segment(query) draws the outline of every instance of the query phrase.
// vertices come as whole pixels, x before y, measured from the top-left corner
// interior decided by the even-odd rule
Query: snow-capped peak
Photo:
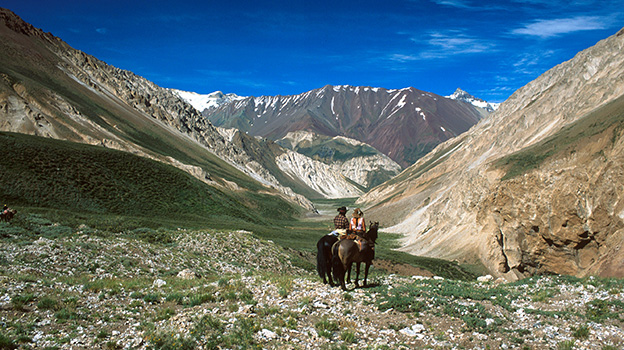
[[[446,97],[450,99],[462,101],[469,103],[476,107],[484,109],[490,112],[492,112],[497,109],[499,104],[493,103],[489,103],[482,99],[473,96],[460,88],[456,88],[458,89],[451,95]]]
[[[200,94],[193,92],[181,91],[183,90],[170,89],[181,98],[190,104],[199,111],[212,108],[216,108],[222,105],[236,101],[245,99],[247,97],[242,97],[232,93],[226,94],[220,91],[218,91],[208,94]]]

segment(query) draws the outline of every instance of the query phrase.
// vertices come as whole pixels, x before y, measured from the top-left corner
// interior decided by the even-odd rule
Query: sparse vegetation
[[[624,127],[624,97],[621,97],[573,123],[567,126],[560,131],[540,142],[515,153],[499,159],[494,165],[508,170],[503,177],[503,181],[525,173],[540,166],[545,160],[558,154],[574,154],[579,144],[586,143],[580,140],[587,140],[592,137],[605,132],[609,133],[612,145],[621,136],[621,132]],[[606,159],[603,149],[600,157]]]
[[[291,268],[290,257],[273,243],[262,241],[245,232],[191,231],[167,231],[173,243],[144,240],[138,235],[115,234],[97,235],[72,234],[34,240],[12,237],[1,242],[0,253],[6,263],[0,265],[0,276],[4,276],[0,297],[12,305],[3,311],[7,326],[0,330],[7,348],[32,343],[38,347],[63,349],[80,344],[115,349],[126,343],[142,349],[248,348],[288,347],[295,344],[312,344],[319,348],[360,348],[363,341],[370,342],[371,331],[377,348],[397,349],[454,344],[466,348],[525,346],[529,348],[578,346],[582,341],[595,341],[604,330],[610,334],[604,346],[621,346],[624,342],[612,336],[624,321],[619,317],[624,281],[615,279],[550,277],[536,277],[514,283],[502,284],[443,279],[402,277],[377,271],[371,279],[372,287],[345,291],[322,284],[311,271]],[[176,276],[178,271],[191,266],[200,277],[186,280]],[[584,312],[571,307],[589,294],[598,296],[586,301]],[[22,250],[45,259],[25,259]],[[25,269],[38,274],[36,278],[21,274]],[[547,332],[559,334],[553,338],[542,338]],[[32,220],[41,224],[50,224],[43,220]],[[131,263],[122,262],[132,256]]]

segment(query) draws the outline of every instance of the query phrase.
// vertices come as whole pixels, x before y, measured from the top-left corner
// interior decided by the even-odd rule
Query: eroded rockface
[[[520,276],[527,274],[547,273],[583,276],[591,274],[620,277],[624,276],[624,260],[619,252],[624,239],[624,155],[624,142],[619,133],[616,144],[611,141],[615,131],[610,128],[567,156],[553,160],[540,169],[503,182],[481,203],[477,217],[477,224],[482,226],[483,234],[489,237],[483,253],[488,255],[491,267],[501,273],[511,273]]]

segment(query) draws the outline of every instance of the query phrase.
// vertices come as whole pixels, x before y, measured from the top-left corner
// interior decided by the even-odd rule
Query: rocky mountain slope
[[[587,275],[624,276],[624,263],[619,250],[624,240],[623,202],[621,189],[624,185],[624,172],[621,159],[624,143],[622,136],[624,81],[624,29],[549,71],[513,94],[495,113],[484,119],[467,133],[444,143],[391,181],[374,189],[361,198],[360,205],[369,204],[367,215],[387,218],[388,231],[404,234],[404,250],[415,254],[481,262],[494,273],[514,279],[528,275],[544,273]]]
[[[215,125],[228,128],[235,128],[254,136],[260,136],[275,140],[285,137],[289,132],[305,130],[317,134],[333,137],[339,135],[354,139],[370,145],[403,166],[409,166],[441,142],[465,132],[481,118],[480,112],[472,105],[412,88],[393,90],[379,88],[330,85],[298,95],[250,97],[205,110],[203,114]]]
[[[191,106],[172,93],[133,73],[116,68],[70,47],[61,40],[24,22],[9,10],[1,9],[0,14],[0,75],[0,130],[24,133],[97,145],[126,151],[174,165],[213,185],[228,191],[245,189],[243,184],[250,179],[232,168],[250,159],[243,152],[225,141],[218,131]],[[298,197],[282,193],[288,201]],[[266,192],[280,193],[267,187]],[[301,197],[299,201],[305,205],[307,201]],[[227,160],[230,164],[223,162],[219,157]]]
[[[278,183],[287,188],[292,188],[307,198],[351,198],[361,196],[365,189],[373,186],[365,186],[366,182],[350,173],[346,167],[344,171],[340,168],[330,166],[324,163],[280,146],[276,143],[267,139],[252,137],[236,129],[230,129],[218,128],[226,140],[242,150],[255,161],[244,164],[245,167],[254,167],[253,172],[260,173],[260,169],[267,169],[262,173],[265,180],[269,178],[271,183]],[[365,171],[366,175],[373,172],[378,168],[370,168]],[[362,160],[354,159],[355,164],[360,164]],[[397,168],[393,174],[399,173]]]
[[[307,131],[289,132],[285,137],[279,139],[277,143],[287,148],[295,151],[308,157],[331,166],[331,173],[340,174],[364,188],[371,188],[388,180],[397,175],[401,169],[400,165],[374,148],[364,143],[341,136],[329,137],[312,133]]]
[[[313,212],[314,206],[302,193],[310,197],[328,196],[327,191],[317,192],[300,179],[291,177],[299,173],[285,173],[277,166],[275,157],[286,152],[275,145],[271,147],[276,153],[262,154],[244,146],[256,142],[249,137],[244,145],[225,138],[220,132],[194,108],[179,96],[180,92],[162,88],[139,76],[112,66],[70,47],[61,40],[26,23],[10,11],[2,9],[0,13],[0,34],[2,38],[0,56],[0,116],[0,130],[24,133],[98,145],[130,152],[176,166],[211,184],[228,191],[246,190],[248,178],[242,174],[232,175],[240,171],[266,186],[264,192],[276,194]],[[334,174],[310,166],[306,171],[321,181],[317,186],[340,180],[343,184],[333,189],[332,196],[351,197],[363,193],[363,189],[343,178],[336,180]],[[232,96],[215,96],[214,99],[237,99]]]
[[[143,232],[146,241],[130,234],[97,231],[83,224],[79,232],[58,233],[63,226],[32,217],[40,234],[19,231],[18,227],[0,223],[0,313],[2,320],[0,339],[5,349],[204,349],[215,348],[314,349],[334,348],[355,349],[372,348],[395,349],[431,348],[498,349],[526,347],[536,349],[618,349],[624,345],[623,318],[624,287],[621,280],[544,276],[506,285],[484,275],[477,281],[459,281],[429,276],[405,276],[387,273],[373,265],[369,286],[344,292],[339,288],[326,286],[308,270],[293,266],[296,258],[271,242],[257,239],[249,232],[194,231],[188,230]]]

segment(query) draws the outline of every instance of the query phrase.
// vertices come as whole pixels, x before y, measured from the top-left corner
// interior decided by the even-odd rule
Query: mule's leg
[[[356,265],[356,276],[355,283],[354,283],[356,288],[359,287],[359,279],[360,267],[361,263],[359,262],[357,262]]]
[[[347,273],[347,277],[346,281],[347,283],[351,283],[351,264],[348,265]]]
[[[346,291],[347,290],[346,286],[345,279],[346,274],[343,273],[340,279],[340,283],[342,290]],[[348,268],[350,272],[350,270],[351,266],[349,265],[344,267],[347,268]]]
[[[335,285],[333,280],[332,271],[331,258],[327,260],[326,265],[326,269],[325,273],[327,276],[330,286],[334,287],[333,286]]]
[[[347,277],[348,275],[346,282],[347,284],[352,282],[351,277],[351,273],[353,265],[353,263],[349,263],[348,266],[348,272]]]
[[[366,287],[367,285],[367,278],[369,271],[369,269],[372,263],[371,262],[367,262],[365,266],[365,270],[364,285],[362,286]]]

